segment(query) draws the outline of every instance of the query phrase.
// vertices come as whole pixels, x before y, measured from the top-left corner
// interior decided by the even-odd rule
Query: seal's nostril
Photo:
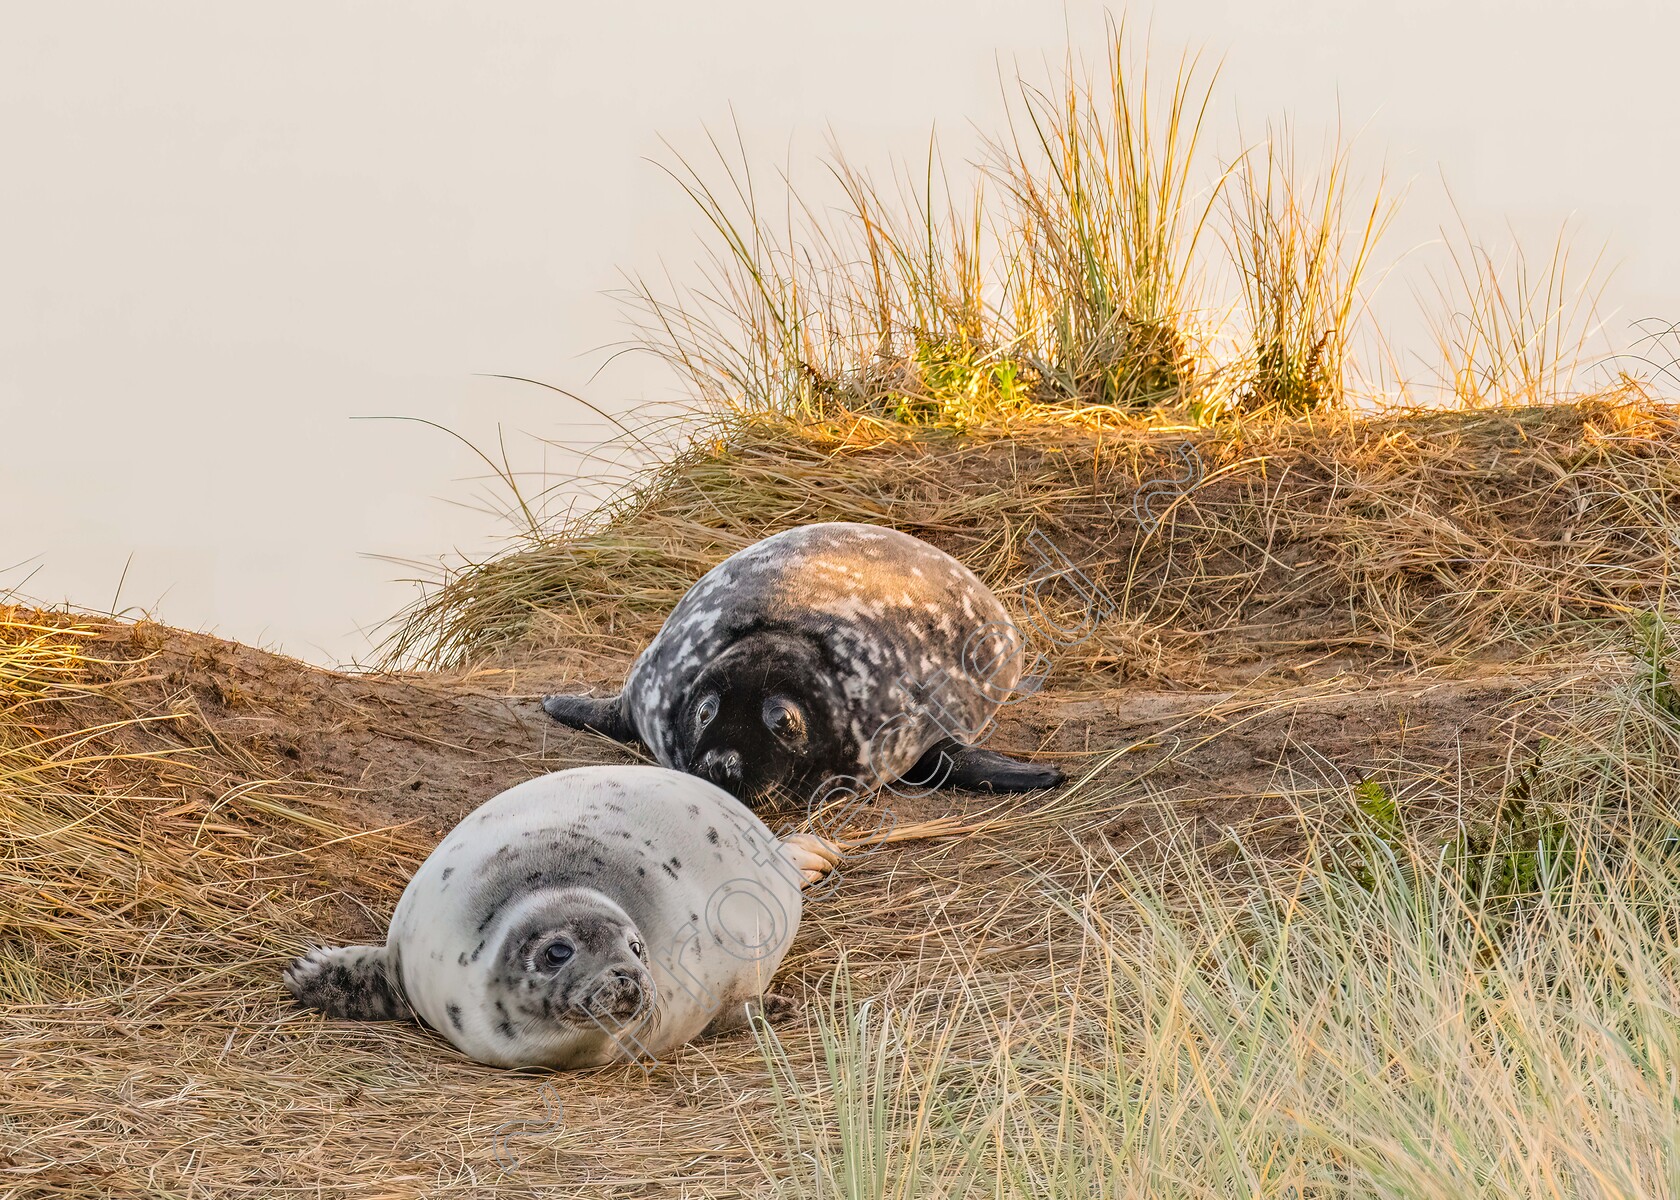
[[[742,760],[738,751],[721,751],[712,750],[703,755],[697,764],[700,774],[714,783],[738,783],[742,776]]]

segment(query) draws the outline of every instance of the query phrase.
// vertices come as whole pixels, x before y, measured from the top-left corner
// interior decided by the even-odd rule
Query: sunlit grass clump
[[[1159,672],[1158,656],[1131,636],[1142,625],[1156,644],[1178,644],[1180,684],[1198,646],[1208,653],[1346,647],[1431,661],[1523,655],[1591,631],[1593,622],[1659,603],[1680,552],[1680,424],[1672,408],[1631,384],[1576,406],[1403,414],[1374,420],[1322,414],[1314,423],[1240,419],[1198,429],[1093,431],[1049,423],[993,436],[868,422],[819,429],[777,417],[745,423],[725,437],[697,442],[586,519],[555,530],[532,529],[503,554],[462,566],[405,613],[388,646],[393,662],[448,666],[569,647],[559,666],[590,670],[580,647],[616,656],[638,653],[682,594],[716,562],[769,534],[799,523],[839,520],[895,525],[964,560],[1019,613],[1036,560],[1027,545],[1034,532],[1050,540],[1117,601],[1118,612],[1086,642],[1056,651],[1059,670],[1125,677]]]
[[[1072,58],[1044,85],[1021,76],[1010,95],[1009,127],[955,183],[935,143],[924,164],[896,169],[892,186],[881,185],[837,150],[827,165],[838,195],[793,195],[783,204],[765,198],[748,162],[717,148],[717,176],[684,162],[677,175],[716,235],[704,282],[691,289],[637,282],[633,292],[647,346],[673,365],[701,405],[720,414],[776,413],[804,419],[859,418],[960,429],[1198,404],[1218,387],[1203,257],[1230,167],[1216,164],[1203,141],[1215,73],[1186,56],[1167,79],[1155,74],[1122,31],[1114,36],[1103,71],[1086,73]]]
[[[1582,269],[1566,231],[1560,231],[1544,256],[1532,258],[1519,240],[1499,252],[1474,238],[1461,219],[1458,229],[1441,233],[1451,268],[1436,280],[1433,313],[1441,385],[1455,403],[1466,408],[1541,404],[1576,392],[1584,367],[1582,348],[1602,329],[1599,301],[1602,255]],[[1647,361],[1644,365],[1661,372],[1661,363]]]
[[[1448,401],[1475,406],[1553,402],[1574,395],[1577,370],[1601,328],[1595,308],[1604,283],[1599,260],[1580,267],[1562,234],[1548,259],[1531,270],[1519,247],[1499,259],[1466,227],[1446,237],[1448,268],[1421,299],[1441,353],[1420,359],[1440,380],[1376,379],[1415,352],[1365,328],[1369,298],[1386,265],[1377,252],[1398,203],[1382,177],[1364,179],[1339,128],[1315,154],[1303,151],[1288,119],[1267,120],[1262,136],[1236,147],[1215,148],[1209,128],[1217,71],[1186,54],[1166,74],[1151,66],[1149,50],[1120,26],[1096,71],[1071,54],[1044,78],[1021,72],[1006,88],[1007,124],[970,163],[951,164],[933,139],[924,162],[895,164],[883,183],[835,147],[814,184],[765,183],[744,149],[714,141],[715,163],[680,160],[672,173],[703,215],[707,253],[698,282],[634,280],[630,295],[643,346],[672,365],[697,408],[723,420],[769,413],[813,422],[870,420],[962,430],[1061,421],[1100,424],[1158,410],[1204,422],[1243,412],[1295,417],[1356,402],[1371,406],[1410,401],[1428,387]],[[1360,346],[1386,360],[1361,364]]]
[[[1304,859],[1292,870],[1245,857],[1177,856],[1165,872],[1094,858],[1084,891],[1048,890],[1054,971],[1029,980],[952,939],[949,983],[861,1000],[841,986],[809,1060],[767,1043],[783,1106],[779,1139],[759,1141],[764,1159],[799,1197],[1018,1197],[1024,1200],[1191,1197],[1662,1197],[1680,1189],[1680,894],[1680,721],[1669,688],[1672,659],[1635,665],[1543,705],[1560,720],[1535,760],[1515,763],[1499,787],[1550,813],[1548,831],[1489,832],[1476,818],[1497,798],[1464,794],[1462,829],[1396,835],[1394,814],[1351,816],[1343,833],[1319,826]]]
[[[1377,187],[1368,199],[1353,199],[1349,150],[1345,145],[1332,145],[1320,178],[1312,178],[1301,168],[1293,135],[1286,127],[1270,131],[1262,145],[1246,153],[1238,164],[1229,202],[1229,244],[1242,286],[1243,309],[1249,333],[1249,356],[1240,361],[1230,407],[1249,413],[1260,411],[1292,416],[1343,403],[1348,390],[1354,330],[1366,303],[1360,287],[1376,244],[1394,210]]]

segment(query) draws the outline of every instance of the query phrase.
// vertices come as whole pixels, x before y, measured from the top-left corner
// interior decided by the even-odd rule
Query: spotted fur
[[[727,1028],[744,1005],[759,1000],[792,940],[801,914],[802,862],[738,801],[702,779],[654,767],[581,767],[530,780],[497,796],[461,821],[418,869],[395,909],[387,945],[312,951],[286,968],[285,982],[299,1000],[334,1017],[377,1019],[416,1015],[472,1059],[498,1066],[581,1067],[672,1051],[709,1027]],[[544,947],[562,937],[573,955],[563,967],[543,965]]]

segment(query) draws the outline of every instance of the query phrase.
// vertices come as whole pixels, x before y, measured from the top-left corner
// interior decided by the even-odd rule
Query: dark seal
[[[751,545],[710,570],[676,605],[657,636],[632,666],[620,695],[607,699],[564,695],[547,697],[543,708],[559,723],[645,744],[661,765],[701,776],[755,805],[780,790],[803,802],[813,800],[832,783],[869,788],[895,783],[1017,792],[1056,785],[1063,777],[1053,766],[1021,762],[974,745],[1021,678],[1025,646],[998,598],[965,566],[928,543],[890,528],[848,522],[800,526]]]

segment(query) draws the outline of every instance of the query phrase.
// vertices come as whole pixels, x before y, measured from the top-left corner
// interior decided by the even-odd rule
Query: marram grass
[[[1102,66],[1091,72],[1072,54],[1044,80],[1021,74],[1006,87],[1007,129],[985,141],[980,161],[953,172],[933,139],[925,162],[895,165],[887,185],[836,150],[824,164],[837,193],[767,191],[744,152],[714,140],[712,167],[680,160],[671,173],[703,215],[708,247],[697,287],[636,278],[629,293],[643,347],[670,364],[697,404],[714,414],[867,419],[962,430],[1025,420],[1054,421],[1064,407],[1113,416],[1165,406],[1211,415],[1235,403],[1234,380],[1244,384],[1247,407],[1311,408],[1342,403],[1352,389],[1347,363],[1360,286],[1386,211],[1379,199],[1368,215],[1346,212],[1346,146],[1333,146],[1331,170],[1320,189],[1268,145],[1218,163],[1206,143],[1217,72],[1187,53],[1164,75],[1123,23],[1113,28]],[[1244,281],[1252,332],[1231,337],[1208,276],[1233,265]],[[1223,212],[1231,229],[1223,248],[1212,234]]]
[[[703,250],[694,280],[633,278],[626,299],[638,332],[631,345],[668,363],[696,409],[724,421],[770,415],[964,431],[1062,420],[1069,409],[1094,422],[1162,408],[1206,422],[1246,411],[1296,415],[1352,405],[1367,409],[1426,400],[1473,407],[1549,403],[1578,396],[1595,348],[1608,348],[1596,310],[1606,280],[1597,260],[1582,266],[1567,226],[1533,269],[1519,247],[1496,261],[1482,231],[1447,231],[1433,288],[1416,289],[1435,347],[1392,346],[1368,321],[1367,301],[1395,265],[1381,242],[1400,200],[1383,174],[1361,179],[1352,142],[1337,127],[1316,158],[1302,152],[1288,117],[1268,117],[1258,138],[1217,155],[1210,143],[1218,70],[1186,52],[1164,73],[1124,23],[1111,27],[1106,56],[1094,71],[1072,53],[1042,76],[1022,71],[1004,83],[1005,127],[981,139],[977,162],[952,164],[931,136],[926,160],[888,164],[886,182],[835,146],[808,184],[765,181],[743,144],[711,139],[711,163],[679,157],[669,171],[701,215]]]
[[[191,991],[225,995],[229,977],[247,976],[262,958],[299,943],[287,927],[299,906],[265,864],[288,837],[287,826],[316,820],[285,807],[282,784],[247,774],[230,784],[217,763],[213,738],[200,742],[186,711],[86,723],[74,719],[72,707],[106,689],[95,669],[127,667],[89,655],[86,648],[99,630],[73,618],[0,605],[0,1006],[120,997],[137,1008]],[[244,810],[275,817],[281,835],[241,818]],[[318,820],[313,831],[322,841],[349,831]]]
[[[1543,747],[1534,801],[1562,814],[1570,854],[1529,846],[1537,861],[1518,892],[1490,890],[1487,859],[1467,859],[1428,837],[1394,839],[1355,823],[1342,836],[1324,828],[1298,868],[1179,859],[1164,876],[1116,861],[1095,863],[1083,890],[1045,889],[1056,916],[1052,970],[1028,978],[967,946],[954,947],[948,981],[866,998],[851,994],[842,970],[815,1046],[801,1054],[764,1040],[779,1099],[779,1137],[756,1140],[766,1173],[785,1180],[779,1195],[814,1200],[1205,1198],[1671,1197],[1680,1189],[1680,723],[1649,671],[1632,670],[1606,691],[1567,696],[1564,724]]]

